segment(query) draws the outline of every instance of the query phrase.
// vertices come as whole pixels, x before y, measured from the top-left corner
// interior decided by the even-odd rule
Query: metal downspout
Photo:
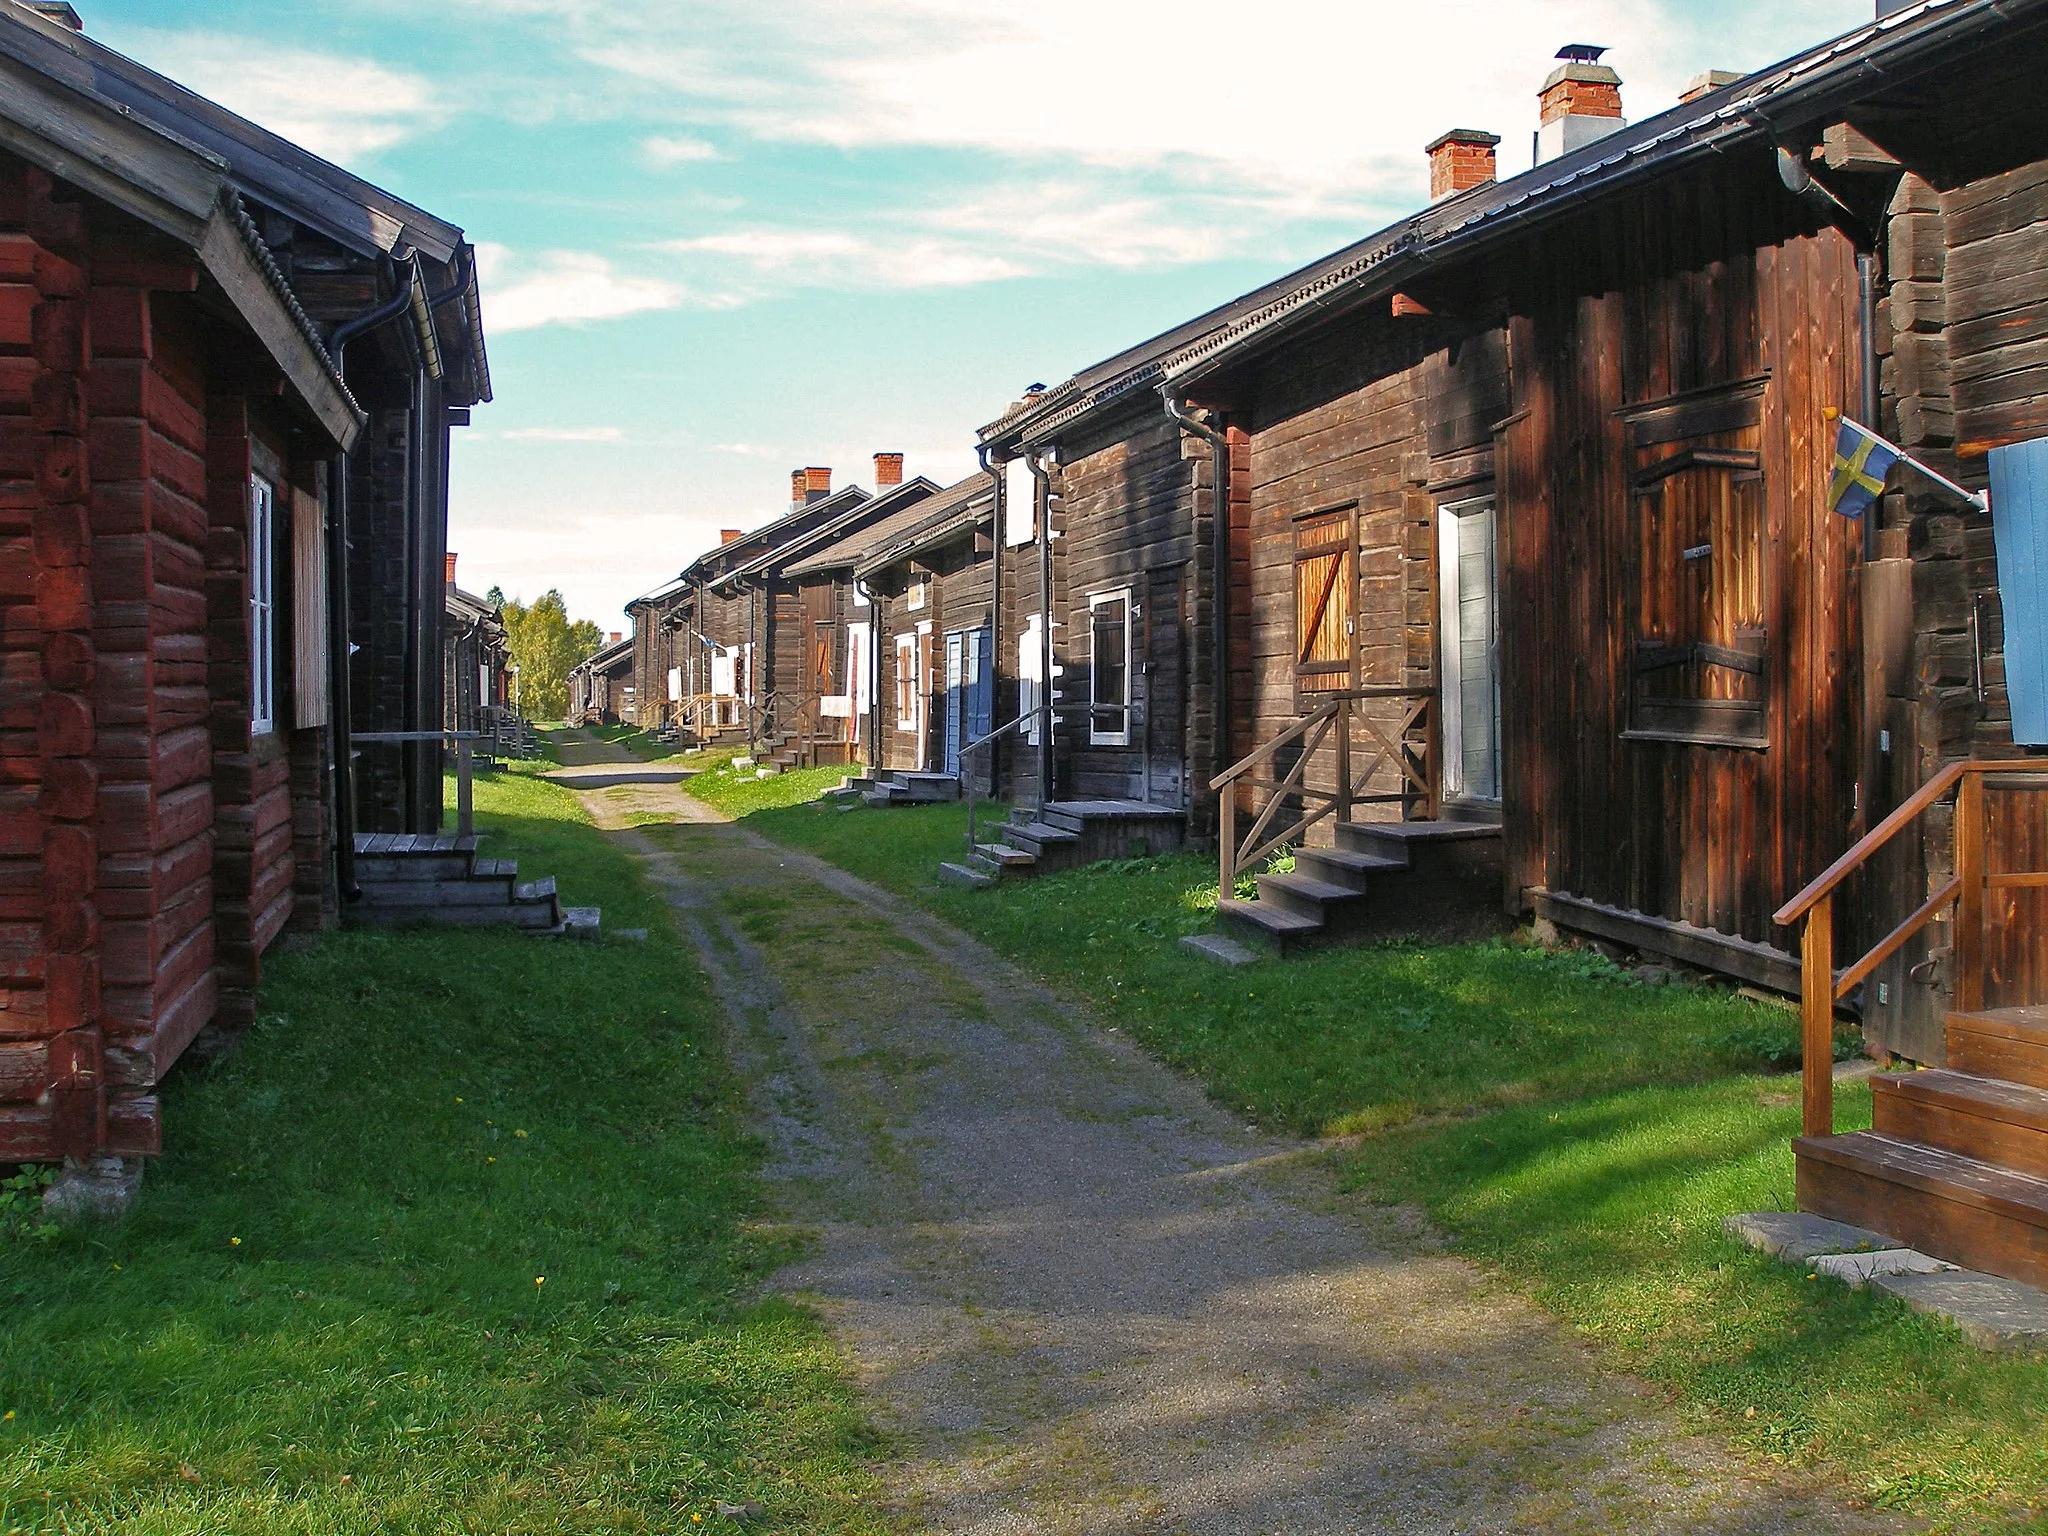
[[[991,529],[992,535],[989,655],[987,659],[991,682],[988,730],[992,732],[1004,723],[998,704],[996,681],[1000,674],[1003,573],[1007,513],[1004,479],[1000,465],[991,465],[989,444],[977,444],[977,453],[983,472],[990,478],[992,499]],[[999,780],[998,747],[991,749],[989,764],[990,795],[998,794]]]
[[[1229,617],[1230,597],[1229,564],[1230,542],[1229,505],[1230,456],[1227,435],[1188,413],[1170,387],[1162,387],[1161,394],[1167,414],[1184,429],[1194,432],[1212,446],[1212,535],[1213,629],[1212,680],[1213,709],[1211,773],[1220,772],[1230,757]]]
[[[334,762],[337,884],[343,900],[354,902],[362,896],[354,868],[355,802],[353,763],[348,557],[348,454],[342,451],[330,459],[328,550],[332,757]],[[420,280],[416,256],[403,289],[394,298],[334,327],[326,344],[338,378],[346,385],[346,349],[350,342],[410,310],[412,286]]]
[[[1874,433],[1883,432],[1879,420],[1879,364],[1876,347],[1876,303],[1877,257],[1874,251],[1858,250],[1857,255],[1861,357],[1860,422]],[[1880,500],[1867,511],[1863,521],[1863,554],[1866,562],[1876,561],[1880,552]]]
[[[1055,770],[1054,727],[1058,715],[1052,710],[1054,673],[1053,612],[1054,599],[1050,476],[1037,450],[1028,448],[1023,459],[1034,481],[1034,512],[1039,533],[1041,661],[1040,706],[1044,713],[1039,725],[1040,771],[1040,807],[1055,799]]]

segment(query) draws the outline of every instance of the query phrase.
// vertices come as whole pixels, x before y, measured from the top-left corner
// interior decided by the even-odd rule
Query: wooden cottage
[[[345,485],[379,483],[368,453],[387,372],[367,360],[386,319],[428,317],[399,346],[446,345],[438,379],[463,373],[462,395],[481,398],[481,330],[459,231],[446,251],[463,299],[437,309],[407,246],[405,303],[323,330],[307,304],[333,248],[323,229],[362,243],[392,200],[82,37],[69,6],[0,6],[0,299],[0,500],[10,505],[12,574],[0,596],[0,643],[13,728],[0,742],[9,770],[0,874],[8,955],[0,1040],[0,1162],[64,1159],[67,1190],[85,1204],[122,1199],[162,1135],[155,1086],[203,1028],[251,1020],[263,953],[286,926],[330,922],[347,873],[348,733],[348,546],[375,560],[390,547],[379,523],[347,523]],[[440,725],[439,533],[395,546],[403,589],[431,593],[431,726]],[[385,644],[363,627],[363,670],[380,665]],[[393,221],[388,245],[411,238]]]
[[[501,716],[508,711],[509,642],[500,607],[457,587],[455,577],[457,556],[453,552],[446,556],[444,607],[444,728],[451,733],[494,735]]]
[[[609,636],[606,644],[571,670],[568,722],[574,726],[635,724],[635,659],[633,638],[615,632]]]

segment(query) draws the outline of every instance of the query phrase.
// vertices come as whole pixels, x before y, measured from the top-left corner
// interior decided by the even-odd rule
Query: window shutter
[[[2037,439],[1990,452],[1991,502],[2003,620],[2005,669],[2015,743],[2032,746],[2048,745],[2048,439]]]
[[[295,489],[292,493],[292,574],[293,660],[295,724],[301,729],[321,727],[329,722],[327,614],[327,567],[323,509],[317,498]]]

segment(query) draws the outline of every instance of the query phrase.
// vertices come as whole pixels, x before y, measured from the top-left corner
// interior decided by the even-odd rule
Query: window
[[[1023,742],[1035,747],[1040,743],[1041,720],[1032,716],[1045,702],[1042,679],[1043,645],[1040,614],[1032,614],[1027,617],[1018,641],[1019,715],[1027,721],[1020,729]]]
[[[917,707],[918,693],[917,640],[914,635],[904,634],[895,638],[895,688],[897,725],[898,731],[913,732],[918,729]]]
[[[1353,540],[1354,506],[1304,517],[1295,527],[1295,589],[1296,685],[1298,694],[1345,690],[1352,678],[1354,563]]]
[[[1091,642],[1091,699],[1090,738],[1091,744],[1121,746],[1129,743],[1131,694],[1130,690],[1132,605],[1128,588],[1094,595],[1089,599]]]
[[[1439,655],[1443,790],[1451,799],[1499,800],[1500,695],[1497,662],[1497,624],[1494,502],[1486,497],[1438,508]]]
[[[929,582],[925,579],[917,579],[910,583],[907,590],[907,607],[914,612],[926,608]]]
[[[248,554],[250,705],[252,734],[266,734],[275,728],[274,516],[275,492],[271,484],[258,477],[251,482]]]
[[[1635,459],[1631,490],[1637,527],[1629,733],[1633,738],[1752,748],[1767,746],[1766,546],[1760,444],[1761,384],[1630,413]]]

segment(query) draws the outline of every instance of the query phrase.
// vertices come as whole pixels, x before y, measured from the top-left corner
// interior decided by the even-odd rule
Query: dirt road
[[[907,1529],[948,1533],[1151,1533],[1832,1532],[1900,1529],[1747,1467],[1723,1446],[1681,1432],[1668,1411],[1599,1369],[1544,1315],[1438,1247],[1423,1222],[1339,1195],[1322,1150],[1252,1132],[1112,1032],[1073,1012],[974,941],[838,871],[723,823],[673,786],[630,785],[588,794],[602,820],[666,804],[689,824],[617,831],[668,895],[729,1010],[732,1054],[752,1085],[783,1217],[817,1235],[807,1258],[777,1283],[815,1303],[846,1346],[864,1391],[902,1449],[883,1471]]]

